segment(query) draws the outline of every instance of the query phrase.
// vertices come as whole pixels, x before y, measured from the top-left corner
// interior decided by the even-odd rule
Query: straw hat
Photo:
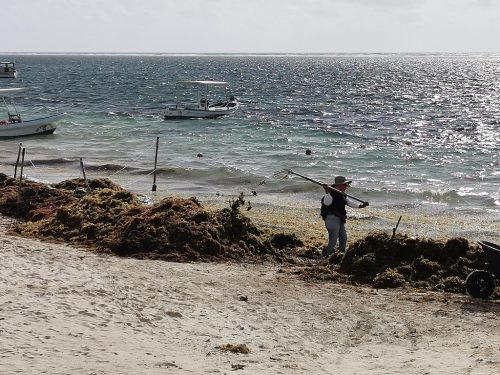
[[[340,185],[347,184],[351,184],[352,182],[350,179],[349,181],[343,176],[336,176],[334,181],[334,185]]]

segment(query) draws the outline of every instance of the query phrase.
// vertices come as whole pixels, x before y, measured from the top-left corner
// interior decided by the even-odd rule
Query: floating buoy
[[[198,153],[197,156],[198,157],[200,158],[204,156],[203,155],[202,153]]]
[[[311,155],[312,151],[309,149],[307,149],[305,153],[307,154],[305,155]]]

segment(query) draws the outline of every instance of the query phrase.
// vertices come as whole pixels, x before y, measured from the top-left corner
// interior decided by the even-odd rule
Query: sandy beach
[[[292,269],[278,265],[183,263],[130,259],[98,254],[69,246],[10,236],[4,232],[11,220],[2,216],[0,235],[1,264],[0,323],[0,373],[99,374],[222,374],[234,371],[243,374],[491,374],[500,372],[499,302],[477,301],[466,296],[409,289],[383,290],[330,283],[309,284],[297,277]],[[241,348],[250,350],[247,354],[238,353]]]
[[[500,0],[376,1],[155,1],[152,6],[130,1],[23,1],[5,2],[2,11],[24,21],[13,37],[3,39],[0,50],[0,349],[0,375],[184,375],[193,374],[302,375],[500,375],[500,52],[498,48]]]

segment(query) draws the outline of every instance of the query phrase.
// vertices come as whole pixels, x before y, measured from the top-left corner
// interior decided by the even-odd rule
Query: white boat
[[[170,119],[216,118],[230,114],[237,110],[240,105],[234,96],[227,97],[227,91],[228,83],[221,81],[180,81],[178,84],[194,86],[198,88],[198,99],[197,104],[189,105],[178,105],[180,104],[170,105],[165,107],[162,114],[165,120]],[[212,104],[209,101],[209,88],[214,86],[224,87],[225,95],[225,99]]]
[[[14,62],[0,62],[0,78],[16,78],[17,76],[17,71]]]
[[[0,95],[7,110],[7,118],[2,118],[0,115],[0,139],[19,137],[43,134],[52,134],[57,128],[56,122],[60,120],[66,116],[66,113],[62,113],[28,120],[24,120],[19,113],[11,100],[11,104],[7,104],[5,97],[22,90],[22,88],[9,88],[5,89],[0,89]]]

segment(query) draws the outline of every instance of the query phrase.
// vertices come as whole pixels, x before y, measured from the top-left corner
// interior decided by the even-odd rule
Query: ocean
[[[343,175],[354,181],[348,193],[370,202],[373,209],[420,212],[424,215],[469,215],[482,217],[496,229],[500,224],[500,55],[490,54],[245,55],[44,55],[24,54],[0,57],[5,61],[16,61],[19,78],[0,80],[0,87],[26,87],[15,98],[17,107],[25,119],[60,112],[68,113],[53,135],[0,140],[0,170],[12,175],[20,141],[26,149],[26,177],[50,183],[82,176],[78,160],[82,158],[89,178],[108,177],[135,192],[151,196],[156,140],[158,136],[157,195],[168,194],[211,196],[235,196],[243,192],[255,201],[286,206],[292,203],[318,209],[322,188],[297,176],[286,176],[289,169],[324,183],[332,183],[335,175]],[[211,120],[164,120],[159,113],[166,104],[196,100],[196,91],[175,83],[181,80],[220,80],[228,82],[232,93],[240,102],[239,110],[229,117]]]

